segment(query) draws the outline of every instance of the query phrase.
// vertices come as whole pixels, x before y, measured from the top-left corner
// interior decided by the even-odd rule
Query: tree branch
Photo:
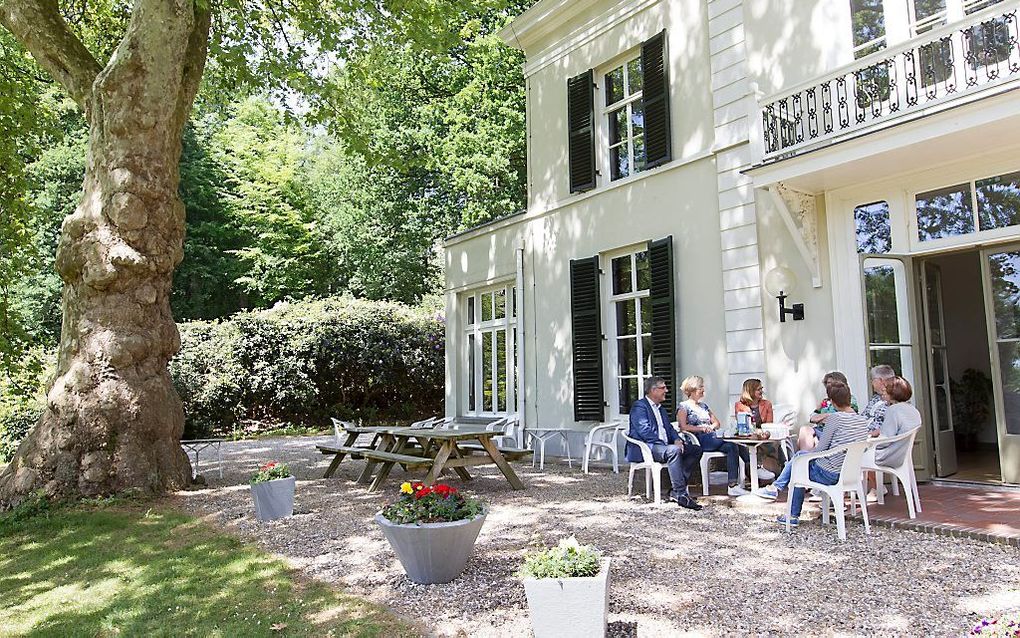
[[[76,35],[71,32],[60,13],[56,0],[0,0],[0,22],[24,45],[37,61],[69,94],[82,109],[86,110],[94,82],[101,69],[100,65]]]

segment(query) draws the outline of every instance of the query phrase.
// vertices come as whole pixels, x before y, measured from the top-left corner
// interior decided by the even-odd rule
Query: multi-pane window
[[[886,47],[886,36],[883,0],[850,0],[854,55],[855,59],[863,57]]]
[[[466,373],[465,402],[465,414],[472,415],[499,414],[517,411],[517,319],[516,289],[512,284],[467,293],[462,299],[465,322],[465,369]]]
[[[612,329],[611,346],[615,355],[614,372],[619,414],[628,414],[633,402],[641,397],[644,380],[651,375],[651,305],[649,299],[649,291],[651,279],[648,252],[643,251],[611,258],[611,287],[608,299]]]
[[[887,201],[879,201],[854,207],[854,218],[858,253],[869,254],[875,254],[888,253],[891,249],[891,228],[889,207]]]
[[[604,117],[602,121],[606,123],[608,142],[608,157],[611,180],[616,180],[644,169],[646,162],[642,93],[643,79],[640,55],[611,70],[604,75],[605,102]]]
[[[1020,171],[920,193],[915,196],[918,236],[920,242],[1020,225]]]

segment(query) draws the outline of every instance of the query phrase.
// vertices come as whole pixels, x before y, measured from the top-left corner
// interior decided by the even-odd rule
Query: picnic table
[[[360,426],[346,428],[347,436],[343,445],[320,445],[316,447],[324,454],[333,454],[334,458],[324,476],[330,477],[345,457],[366,459],[366,465],[357,482],[370,483],[370,491],[377,491],[396,463],[408,468],[415,467],[429,468],[423,483],[432,485],[444,470],[454,470],[463,481],[472,479],[467,467],[495,464],[514,489],[524,489],[524,485],[507,461],[507,456],[519,457],[531,451],[505,448],[501,450],[492,439],[504,435],[503,431],[474,428],[458,429],[442,429],[399,427]],[[370,434],[373,438],[369,445],[357,445],[357,439],[362,434]]]

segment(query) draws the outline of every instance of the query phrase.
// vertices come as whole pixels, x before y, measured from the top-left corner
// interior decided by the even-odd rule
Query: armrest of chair
[[[642,441],[633,438],[626,434],[621,432],[627,442],[634,444],[640,449],[644,463],[652,463],[654,460],[649,445]]]
[[[610,430],[617,432],[622,428],[622,423],[618,420],[598,425],[589,430],[585,438],[585,445],[587,445],[593,441],[598,433]],[[614,441],[616,437],[615,432],[612,437]]]
[[[808,466],[811,461],[817,459],[835,455],[841,452],[846,452],[853,443],[849,443],[822,451],[801,453],[796,454],[791,461],[792,465],[791,470],[791,482],[808,481]]]

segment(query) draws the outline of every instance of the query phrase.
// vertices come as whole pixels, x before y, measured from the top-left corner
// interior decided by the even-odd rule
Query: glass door
[[[898,374],[910,380],[915,386],[914,402],[923,415],[928,409],[927,402],[917,398],[926,396],[916,371],[920,370],[917,331],[913,328],[918,324],[915,310],[917,298],[912,258],[904,256],[885,255],[880,256],[861,255],[862,292],[864,296],[866,356],[868,368],[882,364],[890,365]],[[914,459],[918,480],[928,480],[931,469],[925,459],[930,457],[930,434],[923,427],[915,440]],[[868,386],[859,400],[865,400],[870,391]]]
[[[985,305],[993,373],[993,388],[1002,480],[1007,483],[1020,483],[1020,246],[1014,246],[1008,249],[989,249],[982,252]]]
[[[942,302],[942,286],[941,269],[935,264],[926,261],[920,270],[925,336],[927,374],[936,457],[936,472],[938,476],[948,476],[958,471],[949,374],[949,361],[946,343]]]

